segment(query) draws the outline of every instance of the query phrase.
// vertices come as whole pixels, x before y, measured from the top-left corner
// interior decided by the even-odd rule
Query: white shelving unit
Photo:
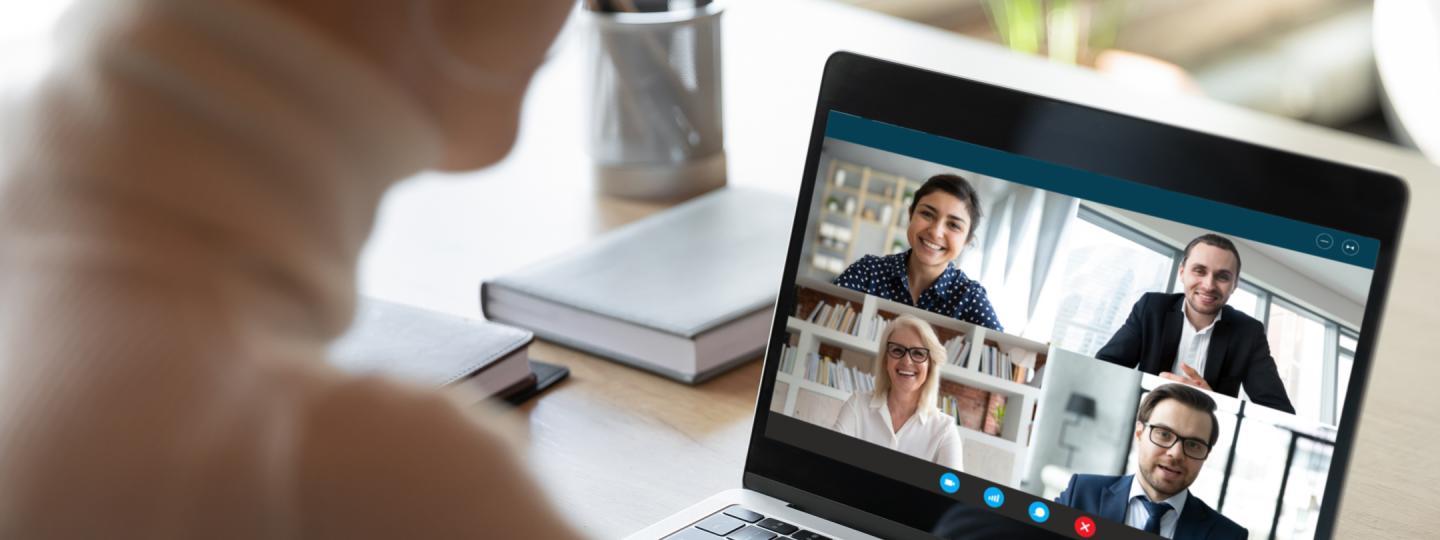
[[[1043,382],[1044,370],[1040,369],[1030,383],[1021,383],[980,372],[980,360],[984,347],[972,346],[965,366],[942,363],[940,372],[942,380],[955,382],[975,389],[1006,396],[1006,411],[998,436],[956,424],[956,428],[965,444],[965,471],[1007,485],[1018,485],[1023,473],[1023,457],[1029,444],[1030,433]],[[786,327],[798,352],[792,372],[778,372],[772,410],[829,428],[850,393],[804,378],[805,356],[820,351],[821,345],[830,345],[848,353],[853,360],[846,363],[865,369],[880,349],[880,343],[821,326],[792,316],[787,318]],[[1047,345],[1006,334],[823,282],[801,278],[796,285],[836,299],[859,304],[861,320],[880,313],[914,315],[938,327],[963,334],[972,342],[996,345],[1003,350],[1032,351],[1043,357],[1048,351]]]
[[[863,165],[832,159],[827,170],[825,180],[820,186],[822,190],[819,211],[820,223],[829,225],[819,232],[819,237],[811,239],[815,248],[812,261],[807,261],[819,274],[837,276],[846,262],[856,260],[857,254],[872,253],[878,254],[902,251],[909,246],[904,232],[909,223],[906,214],[911,196],[924,182],[899,176]]]

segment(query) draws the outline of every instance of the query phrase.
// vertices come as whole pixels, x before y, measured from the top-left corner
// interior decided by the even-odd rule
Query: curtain
[[[965,250],[959,267],[972,279],[978,280],[986,289],[989,298],[1007,334],[1024,335],[1033,321],[1042,294],[1054,280],[1055,262],[1066,229],[1077,216],[1079,201],[1073,197],[1043,191],[1017,184],[991,181],[972,181],[980,193],[983,214],[973,244]]]

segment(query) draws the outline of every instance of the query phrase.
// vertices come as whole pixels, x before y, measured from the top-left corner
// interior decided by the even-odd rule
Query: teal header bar
[[[961,169],[1045,190],[1178,222],[1215,232],[1279,247],[1372,270],[1378,258],[1380,243],[1375,239],[1134,182],[1055,164],[836,111],[829,111],[825,136],[832,138]]]

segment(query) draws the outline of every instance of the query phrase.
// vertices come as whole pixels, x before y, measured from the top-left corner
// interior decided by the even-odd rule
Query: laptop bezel
[[[1375,343],[1386,301],[1408,198],[1406,186],[1393,175],[1210,134],[842,51],[828,58],[819,93],[777,307],[770,334],[745,467],[744,487],[784,499],[824,517],[863,530],[876,530],[876,517],[919,529],[954,499],[765,436],[775,384],[778,354],[786,338],[786,316],[796,306],[795,287],[829,112],[837,111],[1008,152],[1374,238],[1380,245],[1332,459],[1316,529],[1316,539],[1332,536],[1369,377]],[[1021,127],[1042,117],[1062,133],[1124,133],[1125,137],[1072,137],[1060,148],[1020,149]],[[1131,148],[1105,147],[1120,140],[1145,141],[1147,154],[1137,157]],[[841,509],[863,509],[863,515],[837,511]],[[1303,197],[1307,193],[1325,193],[1328,197]]]

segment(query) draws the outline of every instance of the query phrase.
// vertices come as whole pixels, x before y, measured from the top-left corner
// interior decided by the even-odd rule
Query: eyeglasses
[[[1146,424],[1150,431],[1150,441],[1161,448],[1170,449],[1178,442],[1182,444],[1182,451],[1187,457],[1197,460],[1206,460],[1211,450],[1211,446],[1206,442],[1200,439],[1194,438],[1181,437],[1171,430],[1164,427]]]
[[[907,347],[901,344],[893,342],[887,342],[887,354],[890,358],[899,359],[903,359],[908,356],[910,362],[916,364],[922,364],[928,362],[930,353],[929,349],[924,347]]]

